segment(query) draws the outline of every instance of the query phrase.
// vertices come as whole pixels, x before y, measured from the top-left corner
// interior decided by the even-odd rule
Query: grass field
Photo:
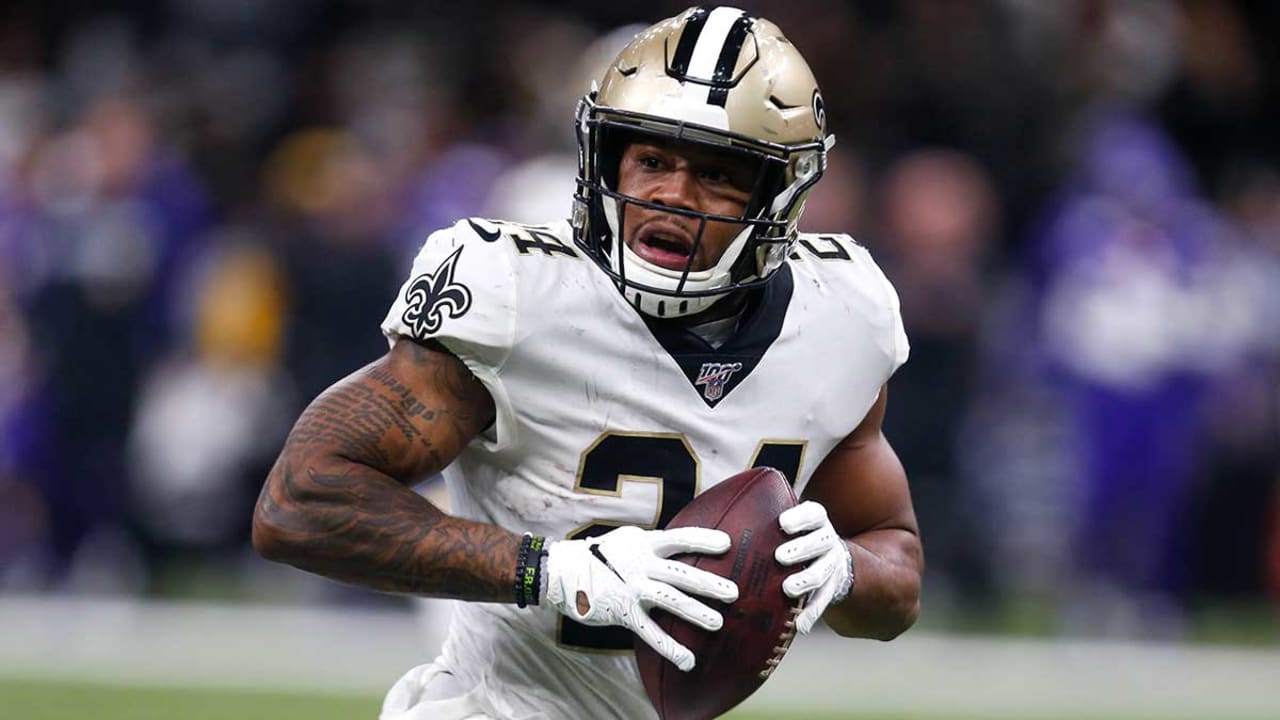
[[[329,696],[280,693],[110,686],[84,683],[71,683],[42,680],[0,679],[0,715],[6,718],[29,720],[167,720],[336,720],[344,718],[375,718],[379,701],[377,697]]]
[[[122,687],[95,684],[51,682],[46,680],[0,680],[0,704],[4,717],[28,720],[70,720],[84,718],[103,720],[248,720],[259,718],[274,720],[373,720],[376,716],[380,697],[342,696],[173,688]],[[762,715],[734,713],[731,720],[766,720]],[[904,718],[860,718],[856,720],[908,720]],[[828,717],[814,720],[847,720],[844,718]]]
[[[412,613],[367,609],[0,596],[0,720],[375,720],[384,688],[428,654]],[[1276,690],[1280,645],[1119,642],[1104,640],[957,635],[916,631],[891,643],[856,642],[817,632],[794,646],[775,676],[727,720],[1275,720],[1280,717],[1280,694]]]
[[[380,698],[375,696],[330,695],[291,693],[127,686],[10,678],[0,680],[0,716],[17,720],[314,720],[375,720]],[[976,720],[971,718],[931,716],[838,715],[810,715],[788,717],[736,711],[727,716],[725,720]]]

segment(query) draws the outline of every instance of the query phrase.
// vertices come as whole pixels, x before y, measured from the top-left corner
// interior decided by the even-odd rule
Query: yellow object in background
[[[202,361],[212,364],[246,365],[269,367],[277,364],[281,353],[285,304],[282,275],[273,256],[265,248],[244,246],[232,249],[217,257],[204,279],[196,300],[195,336],[197,353]]]

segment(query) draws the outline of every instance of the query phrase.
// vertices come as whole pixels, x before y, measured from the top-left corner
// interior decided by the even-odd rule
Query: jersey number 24
[[[603,434],[581,455],[574,491],[594,495],[621,497],[625,482],[640,482],[657,484],[657,512],[647,527],[663,528],[696,495],[700,461],[683,435],[675,434],[607,432]],[[559,638],[560,645],[588,651],[627,651],[633,647],[633,636],[629,630],[618,626],[590,627],[563,616],[560,623]],[[798,476],[807,442],[794,440],[765,440],[760,442],[747,468],[770,466],[784,473],[793,484]],[[579,528],[569,535],[570,540],[603,534],[626,523],[601,519]]]

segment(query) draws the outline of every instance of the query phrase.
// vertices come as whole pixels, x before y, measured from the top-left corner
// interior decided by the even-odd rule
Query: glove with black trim
[[[723,625],[723,615],[686,593],[691,593],[727,602],[737,600],[739,590],[734,582],[669,557],[682,553],[723,554],[730,546],[730,537],[722,531],[697,527],[651,530],[625,525],[598,537],[553,542],[548,546],[545,570],[547,584],[545,599],[553,608],[576,621],[593,626],[618,625],[628,628],[684,672],[695,666],[694,653],[665,633],[647,613],[652,608],[659,608],[704,629],[715,632]]]

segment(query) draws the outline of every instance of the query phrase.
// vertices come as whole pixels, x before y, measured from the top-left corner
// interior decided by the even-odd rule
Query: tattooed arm
[[[441,470],[459,454],[466,444],[493,421],[495,411],[491,396],[456,357],[444,350],[401,339],[387,355],[333,385],[313,401],[298,419],[262,490],[253,521],[253,544],[264,557],[338,580],[379,590],[483,601],[510,601],[520,537],[493,525],[451,517],[408,488],[409,483]]]

